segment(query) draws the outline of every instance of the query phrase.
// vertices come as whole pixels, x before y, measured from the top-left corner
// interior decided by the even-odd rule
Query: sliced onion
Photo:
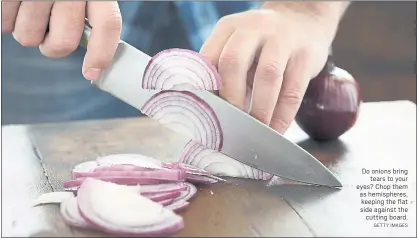
[[[125,165],[133,165],[144,168],[151,168],[158,169],[162,168],[161,163],[162,162],[158,160],[150,157],[139,154],[114,154],[112,155],[108,155],[103,157],[97,158],[97,162],[99,166]]]
[[[94,169],[92,172],[98,172],[115,171],[152,171],[157,170],[156,168],[152,168],[142,167],[134,165],[124,164],[120,164],[122,165],[101,166],[100,166]]]
[[[176,202],[169,205],[165,206],[165,208],[169,209],[175,212],[178,212],[182,210],[189,205],[189,202],[187,201],[182,200],[177,202]]]
[[[63,218],[66,224],[67,224],[74,227],[87,228],[93,228],[84,219],[81,215],[78,208],[77,197],[73,197],[66,200],[61,203],[60,208],[61,215]]]
[[[87,161],[76,165],[73,170],[73,172],[90,172],[95,170],[99,165],[97,162],[98,161]]]
[[[179,192],[187,190],[188,188],[187,184],[182,182],[178,182],[180,183],[170,183],[154,185],[144,185],[140,186],[140,193],[143,195],[153,195],[163,193]]]
[[[127,186],[123,186],[97,180],[91,178],[87,178],[80,188],[78,194],[77,200],[80,213],[84,219],[95,227],[108,233],[120,236],[132,235],[143,236],[162,236],[171,234],[176,232],[184,227],[183,219],[170,210],[165,208],[160,204],[154,202],[134,192],[130,189],[126,189]]]
[[[174,202],[180,201],[182,200],[187,201],[193,197],[197,192],[197,189],[193,184],[189,183],[185,183],[187,187],[187,189],[186,191],[182,191],[180,195],[174,199]]]
[[[91,177],[95,178],[106,177],[123,177],[135,179],[155,179],[167,181],[185,181],[186,176],[184,171],[180,170],[158,170],[154,171],[108,171],[94,172],[90,172],[74,173],[74,178],[78,178]]]
[[[159,201],[157,202],[163,206],[165,206],[169,205],[173,203],[174,199],[170,198],[172,199],[167,199]]]
[[[205,176],[196,175],[188,174],[187,177],[186,181],[187,181],[194,184],[213,184],[219,182],[219,180],[211,177]]]
[[[140,178],[134,177],[95,177],[95,179],[103,181],[110,182],[117,184],[124,185],[128,185],[147,184],[159,184],[164,182],[163,180],[157,179]],[[78,179],[65,181],[63,185],[65,189],[66,188],[72,188],[81,186],[85,180],[85,178],[80,178]]]
[[[177,132],[185,134],[191,138],[212,149],[217,150],[221,150],[223,141],[222,131],[220,123],[213,109],[204,101],[191,92],[167,90],[169,91],[162,91],[152,96],[141,109],[142,113]]]
[[[222,153],[212,150],[199,143],[195,141],[190,141],[189,144],[193,144],[185,147],[187,149],[183,154],[181,163],[187,163],[193,166],[203,169],[211,174],[219,176],[237,177],[244,178],[267,180],[273,177],[267,173],[251,167],[235,160],[227,156]]]
[[[215,67],[212,64],[209,59],[198,53],[190,50],[174,48],[161,51],[150,60],[145,70],[142,81],[142,87],[145,89],[168,90],[190,90],[194,89],[201,90],[219,90],[221,87],[221,78]]]
[[[35,199],[32,203],[32,206],[35,206],[47,204],[59,204],[68,199],[75,196],[73,192],[49,192],[51,193],[46,193],[41,195]]]
[[[168,193],[162,193],[150,195],[142,195],[153,201],[157,202],[169,199],[174,199],[180,196],[181,194],[181,192],[170,192]]]

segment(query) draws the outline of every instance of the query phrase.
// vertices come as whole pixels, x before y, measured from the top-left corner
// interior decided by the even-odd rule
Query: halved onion
[[[185,49],[174,48],[172,49],[163,50],[151,58],[145,70],[142,81],[142,88],[146,89],[163,90],[219,90],[221,87],[221,77],[212,63],[204,56],[194,51]]]
[[[244,164],[233,159],[217,151],[208,148],[198,142],[194,141],[190,141],[185,147],[181,159],[180,163],[186,163],[205,170],[214,175],[221,176],[236,177],[245,178],[266,180],[270,179],[272,175]]]
[[[207,103],[191,92],[166,90],[168,91],[162,91],[152,96],[143,107],[141,111],[150,118],[154,119],[175,131],[188,135],[189,137],[214,150],[221,150],[223,141],[222,131],[220,123],[213,109]]]

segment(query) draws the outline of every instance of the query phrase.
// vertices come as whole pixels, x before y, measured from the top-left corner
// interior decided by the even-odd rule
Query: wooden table
[[[294,124],[287,133],[286,136],[306,149],[318,158],[336,174],[345,185],[342,190],[301,185],[282,185],[266,189],[264,182],[257,181],[239,180],[236,184],[218,184],[201,188],[186,211],[182,212],[186,225],[185,229],[176,235],[189,237],[202,236],[347,236],[416,236],[415,218],[416,174],[416,104],[407,101],[368,103],[363,104],[357,124],[337,141],[326,143],[318,143],[311,140]],[[3,139],[2,152],[2,221],[3,235],[44,236],[66,237],[71,236],[103,236],[103,234],[77,229],[70,228],[64,224],[59,214],[58,206],[52,205],[30,208],[30,200],[43,193],[62,190],[62,182],[70,177],[71,168],[77,163],[112,153],[141,153],[167,160],[175,158],[175,134],[167,129],[158,126],[148,118],[90,121],[56,124],[6,126],[2,128]],[[370,175],[362,174],[363,169],[371,170],[380,169],[397,169],[408,170],[408,175],[400,175],[408,179],[401,185],[407,185],[408,189],[373,190],[372,192],[407,192],[408,205],[395,205],[410,209],[408,213],[391,213],[391,215],[406,215],[408,220],[398,223],[405,223],[409,227],[375,227],[380,221],[368,221],[365,216],[374,214],[361,212],[360,208],[370,206],[361,204],[360,192],[356,185],[369,185]],[[381,221],[389,225],[399,221]],[[374,208],[383,207],[374,204]]]

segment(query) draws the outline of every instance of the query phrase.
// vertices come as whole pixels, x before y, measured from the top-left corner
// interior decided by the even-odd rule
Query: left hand
[[[338,19],[332,20],[318,17],[313,14],[308,14],[282,7],[275,8],[264,5],[264,8],[231,15],[221,18],[209,38],[202,47],[200,52],[209,58],[217,68],[223,80],[223,86],[219,93],[222,98],[244,111],[247,87],[253,87],[252,101],[249,114],[283,134],[294,119],[310,80],[318,74],[324,66],[328,56],[330,47],[337,29]]]

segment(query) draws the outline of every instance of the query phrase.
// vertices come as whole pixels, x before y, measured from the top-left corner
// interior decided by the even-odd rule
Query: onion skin
[[[346,71],[334,65],[330,57],[323,70],[314,78],[310,82],[295,119],[300,128],[314,140],[325,141],[336,139],[352,128],[355,124],[357,119],[362,99],[360,87],[356,80]]]

